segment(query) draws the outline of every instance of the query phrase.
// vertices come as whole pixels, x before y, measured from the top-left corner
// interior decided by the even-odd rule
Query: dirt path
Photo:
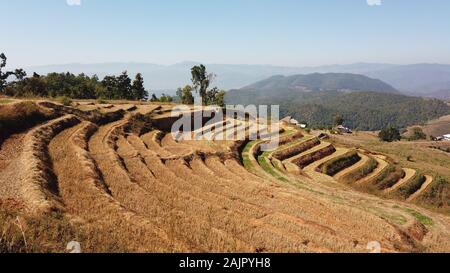
[[[413,178],[416,173],[416,170],[412,169],[405,168],[402,170],[404,170],[406,174],[404,178],[400,180],[393,186],[392,187],[385,190],[385,193],[391,193],[395,191],[407,183]]]
[[[413,202],[416,199],[429,188],[429,187],[433,182],[433,177],[428,175],[426,175],[426,180],[419,190],[409,197],[407,201],[409,202]]]

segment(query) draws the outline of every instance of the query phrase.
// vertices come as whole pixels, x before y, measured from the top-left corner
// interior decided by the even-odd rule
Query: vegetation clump
[[[365,164],[359,168],[355,169],[351,171],[341,178],[341,182],[347,183],[351,183],[362,179],[373,172],[378,166],[378,161],[374,159],[375,158],[369,156],[369,158]]]
[[[380,140],[387,142],[392,142],[401,140],[401,138],[400,131],[396,128],[390,125],[390,126],[384,128],[380,131],[379,136]]]
[[[277,159],[282,161],[296,155],[304,152],[320,144],[320,140],[316,138],[313,138],[313,139],[303,142],[297,145],[280,150],[274,153],[273,152],[273,157]]]
[[[177,96],[182,104],[190,105],[194,104],[194,97],[192,93],[193,88],[189,85],[186,85],[186,86],[177,90]]]
[[[295,164],[301,168],[304,168],[314,162],[332,154],[337,151],[333,145],[329,145],[321,149],[310,154],[305,155],[293,162]]]
[[[61,97],[58,99],[60,103],[64,105],[65,106],[71,106],[72,104],[72,100],[69,98],[65,96],[64,96],[62,97]]]
[[[400,167],[395,165],[390,165],[375,179],[374,184],[378,190],[384,190],[390,188],[395,185],[398,181],[404,178],[406,174],[404,170]]]
[[[19,80],[22,80],[26,75],[25,71],[21,69],[17,69],[14,71],[2,71],[6,66],[7,62],[7,58],[5,54],[1,52],[0,57],[0,94],[2,94],[4,90],[4,89],[7,85],[7,81],[9,77],[14,76]]]
[[[353,165],[361,160],[361,158],[357,151],[354,150],[335,158],[323,164],[320,168],[321,172],[330,176],[334,176],[335,175],[341,171]]]
[[[412,130],[411,134],[408,138],[408,140],[413,141],[422,140],[426,140],[427,138],[427,136],[420,127],[414,127]]]
[[[450,207],[450,184],[447,179],[441,176],[437,176],[431,187],[418,198],[419,202],[435,207],[447,209],[447,211]]]
[[[416,174],[407,184],[403,186],[398,189],[397,194],[401,197],[405,199],[407,198],[419,190],[426,181],[426,177],[422,174]]]

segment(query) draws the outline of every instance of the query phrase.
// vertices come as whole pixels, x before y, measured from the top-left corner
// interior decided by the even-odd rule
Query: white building
[[[297,120],[293,119],[291,119],[290,122],[290,124],[297,126],[299,125],[299,122]]]
[[[445,134],[447,135],[443,135],[443,139],[447,141],[450,141],[450,134]]]

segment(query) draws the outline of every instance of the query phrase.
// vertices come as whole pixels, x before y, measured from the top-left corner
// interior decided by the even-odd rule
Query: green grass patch
[[[285,172],[285,169],[282,162],[276,159],[274,159],[273,158],[272,163],[276,170],[277,170],[282,173]]]
[[[392,223],[400,225],[403,225],[407,223],[407,220],[403,215],[395,214],[396,215],[384,213],[380,213],[380,216],[385,219]]]
[[[7,104],[13,102],[13,100],[7,99],[0,99],[0,104]]]
[[[251,141],[253,142],[249,142],[245,147],[244,146],[243,153],[249,153],[253,146],[258,142],[254,141]]]
[[[251,171],[254,172],[255,168],[255,166],[253,166],[253,163],[251,159],[250,158],[250,152],[253,146],[257,144],[259,142],[257,141],[253,141],[248,143],[247,143],[242,152],[242,162],[244,166],[246,169]]]
[[[59,102],[65,106],[70,106],[72,105],[72,101],[69,97],[63,96],[61,97],[60,97],[57,99],[58,101]]]
[[[260,156],[258,159],[258,163],[259,163],[261,167],[264,171],[272,176],[277,179],[284,182],[289,182],[287,179],[279,174],[270,163],[269,159],[263,156]]]
[[[403,209],[414,217],[421,223],[426,226],[432,226],[434,225],[434,221],[430,218],[412,209],[407,208]]]

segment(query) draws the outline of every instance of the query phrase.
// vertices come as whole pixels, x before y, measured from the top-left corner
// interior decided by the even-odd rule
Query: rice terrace
[[[0,254],[47,254],[144,253],[150,266],[172,259],[165,269],[185,269],[214,271],[219,269],[217,258],[225,258],[233,271],[270,270],[277,268],[284,257],[302,269],[309,254],[450,253],[450,37],[448,33],[450,4],[411,0],[290,1],[286,0],[148,1],[63,0],[48,1],[0,0],[0,13],[6,25],[0,46]],[[408,264],[430,264],[416,260]]]
[[[2,250],[7,251],[62,251],[67,243],[75,238],[87,252],[366,252],[367,242],[380,241],[385,252],[445,251],[449,249],[449,219],[446,212],[430,209],[440,196],[441,184],[433,175],[407,168],[388,156],[377,152],[339,144],[332,140],[322,140],[304,130],[282,123],[280,127],[279,148],[275,151],[261,153],[262,141],[175,141],[171,133],[166,131],[174,120],[168,113],[174,105],[168,104],[130,102],[101,104],[91,101],[77,101],[66,107],[56,101],[18,101],[3,104],[0,109],[2,117],[14,114],[16,119],[30,121],[2,140],[1,159],[1,173],[2,223],[9,223],[2,238]],[[255,121],[226,119],[214,125],[216,134],[222,134],[228,124],[238,124],[248,131]]]

